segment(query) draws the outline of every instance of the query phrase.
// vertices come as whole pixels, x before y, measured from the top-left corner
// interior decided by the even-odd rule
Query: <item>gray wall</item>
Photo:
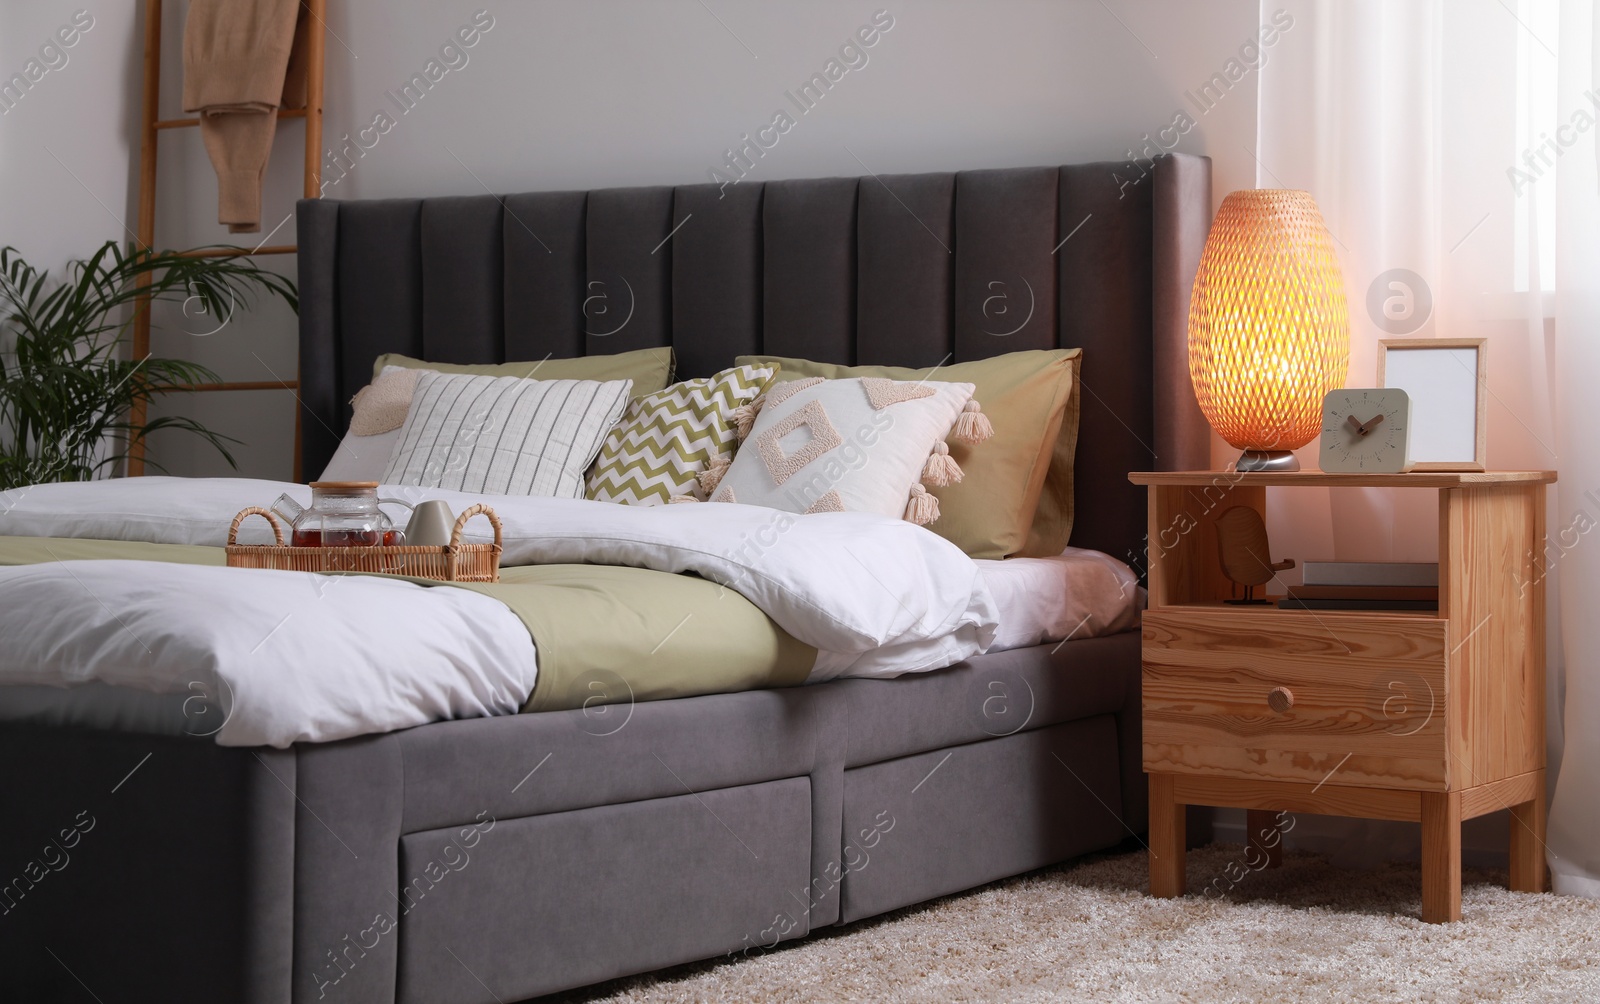
[[[703,182],[732,146],[786,108],[798,121],[748,174],[750,180],[1122,160],[1166,128],[1179,149],[1215,158],[1217,195],[1255,184],[1256,76],[1250,69],[1207,111],[1190,98],[1256,34],[1261,10],[1249,0],[942,0],[771,0],[613,0],[603,3],[568,0],[328,0],[326,145],[341,146],[384,111],[394,122],[325,194],[341,199]],[[113,211],[127,213],[140,29],[124,1],[94,0],[97,25],[73,52],[73,63],[0,121],[0,239],[46,258],[81,252],[120,229],[41,148],[45,139]],[[267,380],[295,373],[295,327],[287,311],[243,311],[213,335],[214,321],[168,312],[159,317],[155,350],[205,361],[229,380]],[[291,468],[294,401],[285,392],[240,392],[172,399],[171,405],[241,439],[241,474],[287,479]],[[197,134],[183,130],[162,137],[157,244],[187,247],[229,240],[214,221],[215,183]],[[14,67],[79,5],[9,0],[0,12],[0,67]],[[881,8],[894,23],[814,109],[802,116],[785,97],[824,65]],[[301,123],[286,122],[269,172],[264,217],[269,228],[289,216],[300,189]],[[494,23],[470,49],[445,55],[455,66],[408,112],[387,95],[427,65],[480,8]],[[223,474],[227,466],[189,440],[175,437],[156,441],[153,456],[177,474]],[[176,116],[183,1],[168,0],[163,116]],[[1185,133],[1170,128],[1180,110],[1194,123]],[[293,240],[291,219],[271,242]]]

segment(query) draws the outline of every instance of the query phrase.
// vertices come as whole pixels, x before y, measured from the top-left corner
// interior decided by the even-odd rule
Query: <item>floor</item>
[[[1281,870],[1249,871],[1238,845],[1216,844],[1189,853],[1187,898],[1159,901],[1143,896],[1148,871],[1143,850],[1099,856],[819,934],[743,960],[706,962],[542,999],[545,1004],[784,1001],[788,1002],[1108,1001],[1113,1002],[1439,1002],[1600,1001],[1600,901],[1507,892],[1503,873],[1464,870],[1463,921],[1448,925],[1421,924],[1418,867],[1402,863],[1367,872],[1337,869],[1320,855],[1290,854]]]

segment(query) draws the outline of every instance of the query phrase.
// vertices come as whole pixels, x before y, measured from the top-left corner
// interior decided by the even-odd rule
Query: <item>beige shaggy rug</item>
[[[546,1004],[734,1002],[944,1002],[1037,1001],[1186,1002],[1600,1002],[1600,901],[1507,892],[1503,873],[1464,870],[1463,921],[1445,926],[1420,923],[1420,872],[1414,863],[1363,872],[1335,869],[1321,856],[1291,853],[1281,869],[1246,874],[1225,898],[1203,898],[1198,891],[1242,858],[1240,845],[1218,844],[1189,853],[1190,897],[1163,901],[1146,898],[1147,863],[1143,851],[1091,858],[786,943],[765,954],[696,964],[541,999]]]

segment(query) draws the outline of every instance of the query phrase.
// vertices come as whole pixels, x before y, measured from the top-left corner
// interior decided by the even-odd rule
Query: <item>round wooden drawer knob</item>
[[[1286,687],[1274,687],[1267,696],[1267,702],[1273,711],[1281,713],[1290,709],[1294,703],[1294,694]]]

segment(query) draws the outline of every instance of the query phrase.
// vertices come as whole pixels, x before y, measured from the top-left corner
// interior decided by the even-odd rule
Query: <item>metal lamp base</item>
[[[1274,451],[1252,450],[1246,449],[1236,461],[1235,470],[1242,472],[1293,472],[1301,469],[1298,459],[1291,451],[1283,450]]]

